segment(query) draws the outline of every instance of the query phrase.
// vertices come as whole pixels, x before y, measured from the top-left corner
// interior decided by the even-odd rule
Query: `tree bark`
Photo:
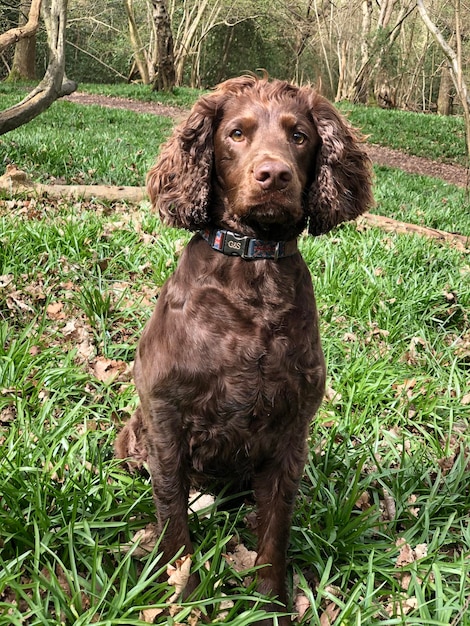
[[[143,84],[148,85],[150,82],[150,77],[147,60],[145,53],[144,48],[137,26],[134,13],[133,4],[133,0],[124,0],[124,2],[128,18],[129,31],[131,43],[134,53],[135,64],[141,77]]]
[[[437,107],[437,112],[438,114],[447,116],[452,115],[453,109],[453,82],[447,64],[444,64],[441,69],[440,76],[440,80]]]
[[[19,39],[16,44],[12,68],[10,73],[9,78],[13,80],[34,80],[36,77],[35,65],[36,57],[36,31],[30,35]],[[32,0],[21,0],[19,12],[20,11],[18,27],[22,29],[29,21],[28,17],[32,8]]]
[[[173,38],[170,21],[166,7],[165,0],[152,0],[153,10],[153,16],[156,33],[157,60],[155,69],[156,73],[153,85],[153,91],[169,91],[176,85],[176,79]]]
[[[11,29],[0,35],[0,54],[7,48],[21,39],[33,36],[36,32],[38,28],[41,3],[41,0],[32,0],[27,23],[16,28]]]
[[[67,0],[45,0],[43,7],[43,17],[48,35],[49,55],[49,64],[44,77],[40,84],[19,103],[4,111],[0,112],[0,135],[10,131],[28,122],[45,110],[58,98],[73,92],[77,86],[75,82],[65,79],[65,35],[67,11]]]

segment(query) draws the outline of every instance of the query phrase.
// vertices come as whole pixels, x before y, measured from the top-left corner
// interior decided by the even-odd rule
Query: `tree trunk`
[[[157,60],[155,69],[156,73],[153,85],[153,91],[169,91],[175,86],[176,80],[173,38],[170,21],[166,7],[165,0],[152,0],[153,10],[153,16],[156,32],[156,40]]]
[[[65,76],[65,36],[67,9],[67,0],[45,0],[43,7],[43,16],[48,36],[49,54],[49,64],[44,77],[40,84],[22,101],[16,105],[0,113],[0,135],[16,128],[28,122],[45,110],[58,98],[71,93],[76,89],[77,85],[72,81],[67,80]]]
[[[14,57],[9,79],[14,80],[34,80],[36,77],[35,65],[36,57],[36,34],[34,31],[30,36],[21,38],[16,42]],[[27,24],[32,4],[32,0],[21,0],[20,5],[18,26],[20,29]]]
[[[133,0],[124,0],[125,7],[127,12],[130,38],[134,54],[135,64],[141,77],[143,84],[148,85],[150,82],[150,78],[145,50],[138,30],[135,18],[133,6]]]
[[[453,114],[453,96],[454,88],[452,78],[448,67],[445,63],[441,69],[440,81],[437,105],[437,114],[448,116]]]
[[[32,0],[27,23],[23,26],[11,29],[0,35],[0,54],[11,45],[19,41],[20,39],[30,37],[35,34],[38,28],[41,3],[41,0]]]

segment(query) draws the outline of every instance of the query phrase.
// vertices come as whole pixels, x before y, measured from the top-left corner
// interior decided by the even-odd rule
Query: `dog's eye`
[[[304,143],[307,139],[307,136],[303,133],[299,131],[295,131],[292,135],[292,140],[294,144],[300,145]]]
[[[244,136],[243,132],[239,129],[235,129],[229,135],[232,140],[236,142],[240,142],[244,140]]]

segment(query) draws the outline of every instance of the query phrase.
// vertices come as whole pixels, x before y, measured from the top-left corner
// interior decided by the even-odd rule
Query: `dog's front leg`
[[[299,462],[290,464],[278,459],[271,462],[260,472],[254,478],[253,485],[257,508],[257,529],[258,541],[256,565],[263,566],[257,573],[258,582],[257,588],[260,593],[274,597],[287,607],[286,574],[286,557],[294,503],[302,470],[304,464]],[[267,611],[282,611],[283,607],[273,602],[266,607]],[[286,626],[292,623],[288,617],[279,618],[279,624]],[[272,624],[271,620],[262,621],[263,626]]]
[[[192,554],[193,550],[188,523],[188,501],[190,485],[186,451],[178,433],[162,432],[161,427],[152,437],[152,428],[150,428],[149,465],[156,510],[159,531],[162,535],[161,545],[163,552],[163,562],[170,562],[183,547],[182,555]],[[192,574],[182,595],[186,599],[192,593],[199,582],[198,576]]]

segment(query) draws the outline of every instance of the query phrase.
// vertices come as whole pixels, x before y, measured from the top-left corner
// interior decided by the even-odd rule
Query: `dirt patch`
[[[400,151],[374,144],[367,144],[367,151],[373,163],[399,169],[412,174],[424,175],[441,179],[451,184],[465,188],[470,188],[470,170],[462,166],[453,164],[444,163],[425,158],[407,154]]]
[[[147,102],[124,98],[90,94],[80,92],[76,92],[62,99],[82,105],[97,105],[109,108],[123,109],[139,113],[144,113],[157,115],[171,117],[177,120],[182,119],[187,114],[187,110],[181,107],[168,106],[157,102]]]

